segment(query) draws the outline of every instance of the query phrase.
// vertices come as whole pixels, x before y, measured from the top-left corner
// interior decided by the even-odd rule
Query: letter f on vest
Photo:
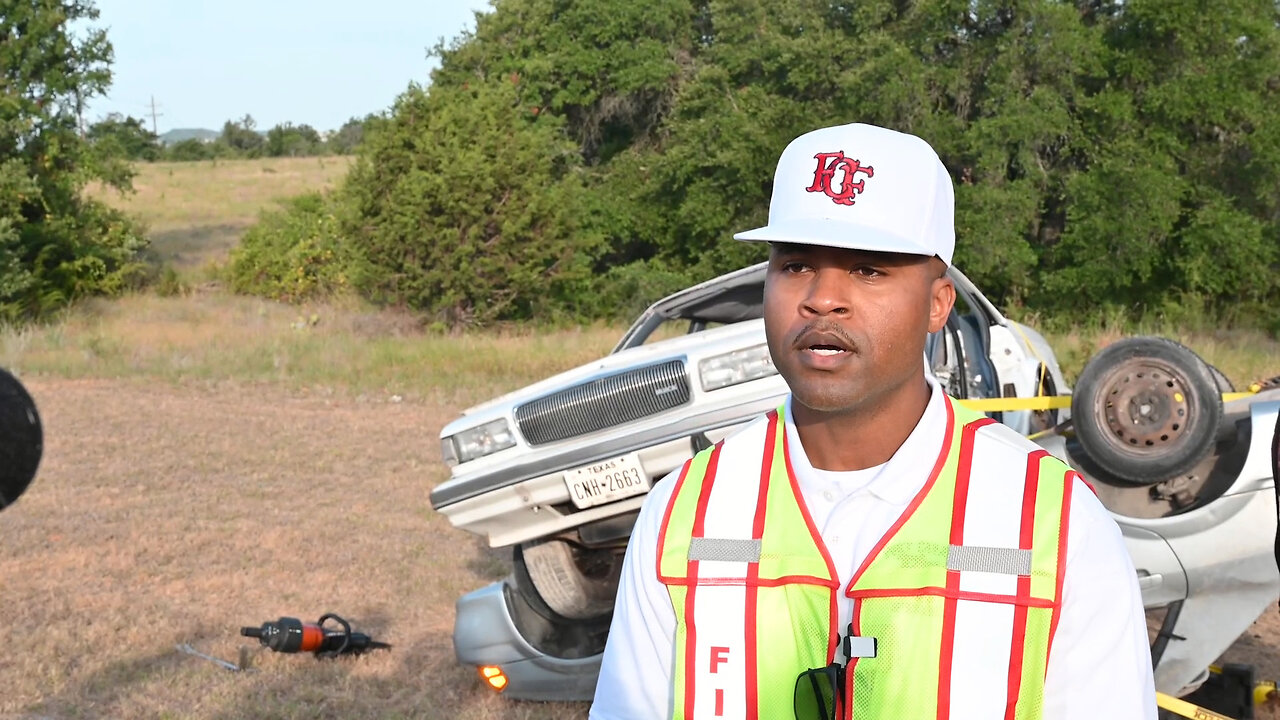
[[[729,647],[714,646],[710,648],[710,667],[709,671],[712,675],[718,672],[718,666],[728,661]]]

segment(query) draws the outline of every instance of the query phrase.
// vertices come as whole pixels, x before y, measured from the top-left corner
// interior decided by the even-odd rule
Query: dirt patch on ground
[[[450,639],[456,597],[506,574],[505,554],[492,552],[430,511],[426,494],[445,474],[439,459],[438,432],[453,410],[412,404],[298,397],[253,387],[178,387],[130,381],[28,381],[46,426],[46,454],[39,475],[25,496],[0,516],[4,552],[0,559],[0,644],[8,655],[0,664],[0,717],[290,717],[541,718],[585,716],[584,706],[508,702],[479,687],[473,670],[455,664]],[[396,645],[392,651],[334,663],[264,652],[256,655],[257,673],[232,673],[174,650],[180,642],[233,662],[245,643],[238,629],[286,615],[314,620],[327,611],[342,614],[362,630]]]
[[[335,718],[340,717],[487,718],[585,718],[585,705],[508,702],[479,687],[472,670],[455,664],[450,639],[456,597],[508,573],[507,553],[491,551],[429,510],[427,494],[446,474],[438,459],[438,431],[455,411],[423,404],[296,396],[262,388],[154,385],[138,381],[29,381],[47,428],[46,458],[27,496],[0,515],[0,609],[0,644],[8,654],[0,666],[0,716],[59,717]],[[334,663],[258,652],[255,674],[232,673],[174,650],[183,643],[232,661],[246,641],[237,630],[285,615],[314,619],[327,612],[343,614],[362,630],[396,645],[392,651]],[[1280,676],[1280,613],[1269,611],[1223,659],[1255,664],[1261,678]]]

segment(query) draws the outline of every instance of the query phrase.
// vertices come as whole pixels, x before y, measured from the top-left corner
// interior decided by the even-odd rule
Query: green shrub
[[[153,287],[156,293],[163,297],[170,297],[184,295],[189,291],[189,287],[173,267],[165,265],[160,271],[157,278],[154,282]]]
[[[570,305],[591,275],[591,260],[599,254],[599,239],[584,226],[584,174],[576,146],[565,137],[561,119],[535,113],[518,104],[516,87],[505,78],[458,88],[411,89],[398,99],[391,118],[363,142],[361,158],[353,168],[343,189],[361,220],[353,225],[353,239],[373,269],[361,287],[376,301],[424,311],[452,327],[549,316]]]
[[[175,143],[168,148],[165,153],[165,159],[173,161],[196,161],[208,159],[213,157],[213,150],[210,144],[195,138],[189,138]]]
[[[359,261],[341,226],[338,202],[331,196],[313,192],[289,200],[283,209],[264,212],[258,223],[247,231],[239,247],[234,250],[227,270],[232,287],[237,292],[257,295],[284,301],[295,302],[349,291],[358,272]]]
[[[119,191],[129,190],[132,171],[121,154],[111,154],[112,147],[93,147],[80,135],[77,110],[93,97],[105,94],[110,80],[111,47],[103,30],[84,25],[99,17],[91,2],[8,2],[0,10],[0,118],[0,320],[18,320],[44,314],[83,296],[117,293],[145,282],[148,267],[139,258],[147,243],[136,226],[121,213],[83,195],[84,186],[95,179]]]
[[[598,277],[582,292],[574,309],[578,317],[604,318],[611,320],[631,321],[653,302],[706,278],[702,277],[695,278],[686,273],[665,266],[659,262],[651,260],[643,260],[611,268]]]

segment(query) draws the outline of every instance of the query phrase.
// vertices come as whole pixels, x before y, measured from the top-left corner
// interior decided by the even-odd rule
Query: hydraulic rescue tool
[[[368,650],[389,649],[392,645],[374,640],[367,634],[352,631],[349,622],[334,613],[326,613],[315,623],[308,623],[292,617],[281,617],[273,622],[265,622],[259,627],[242,627],[240,633],[244,636],[258,638],[262,644],[274,651],[286,653],[311,652],[317,657],[335,657],[341,655],[358,655]],[[341,629],[325,626],[330,621],[336,623]]]

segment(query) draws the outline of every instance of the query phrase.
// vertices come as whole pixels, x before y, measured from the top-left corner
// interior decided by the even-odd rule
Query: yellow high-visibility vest
[[[837,591],[855,599],[853,634],[878,639],[878,655],[849,661],[842,705],[845,718],[962,720],[972,718],[1021,720],[1041,717],[1045,671],[1060,604],[1073,470],[1009,429],[945,397],[948,429],[929,479],[844,587],[804,503],[788,460],[782,410],[771,413],[725,441],[696,455],[682,469],[660,528],[657,573],[669,592],[677,620],[673,674],[674,718],[792,718],[795,683],[802,671],[829,665],[837,656]]]

